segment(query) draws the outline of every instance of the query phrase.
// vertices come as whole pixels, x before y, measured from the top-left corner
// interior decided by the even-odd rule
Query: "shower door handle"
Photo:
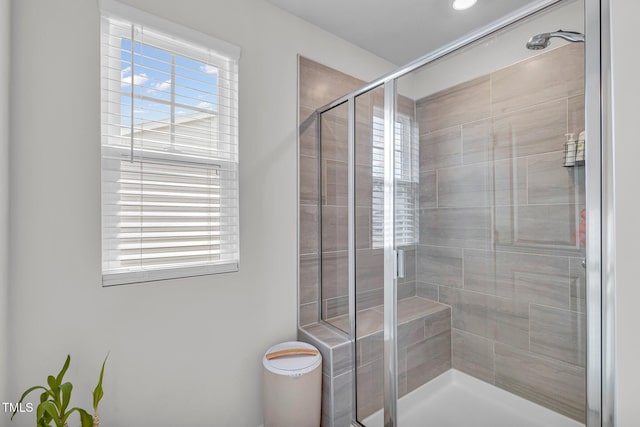
[[[396,277],[399,278],[404,278],[405,276],[405,265],[404,250],[400,249],[396,251]]]

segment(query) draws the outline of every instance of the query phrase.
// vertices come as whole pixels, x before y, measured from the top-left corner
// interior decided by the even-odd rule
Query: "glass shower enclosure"
[[[321,320],[350,335],[354,369],[352,421],[367,426],[467,426],[483,418],[490,425],[600,426],[600,228],[600,141],[584,135],[599,135],[598,96],[585,82],[585,44],[578,37],[546,34],[560,25],[582,35],[585,31],[583,0],[537,2],[463,40],[458,41],[318,110],[319,234]],[[538,33],[548,49],[533,51],[526,41]]]

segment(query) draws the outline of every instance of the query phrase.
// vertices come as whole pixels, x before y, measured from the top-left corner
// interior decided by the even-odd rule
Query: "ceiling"
[[[274,5],[387,60],[399,66],[407,63],[505,15],[532,2],[531,0],[478,0],[476,5],[465,11],[456,11],[451,7],[453,0],[267,0]]]

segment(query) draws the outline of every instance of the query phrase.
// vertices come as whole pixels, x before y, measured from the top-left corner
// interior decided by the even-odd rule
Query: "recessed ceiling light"
[[[456,10],[465,10],[471,7],[475,4],[477,0],[454,0],[453,4],[453,8]]]

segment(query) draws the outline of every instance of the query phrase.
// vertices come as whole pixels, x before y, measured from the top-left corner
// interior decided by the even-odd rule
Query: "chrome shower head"
[[[549,44],[551,38],[555,37],[559,37],[571,42],[584,42],[584,35],[581,33],[570,31],[557,30],[559,31],[548,33],[544,33],[533,36],[530,38],[526,45],[527,48],[533,50],[538,50],[546,48]]]
[[[534,36],[530,38],[526,45],[527,48],[531,50],[540,50],[545,48],[549,45],[550,41],[549,33],[539,34]]]

